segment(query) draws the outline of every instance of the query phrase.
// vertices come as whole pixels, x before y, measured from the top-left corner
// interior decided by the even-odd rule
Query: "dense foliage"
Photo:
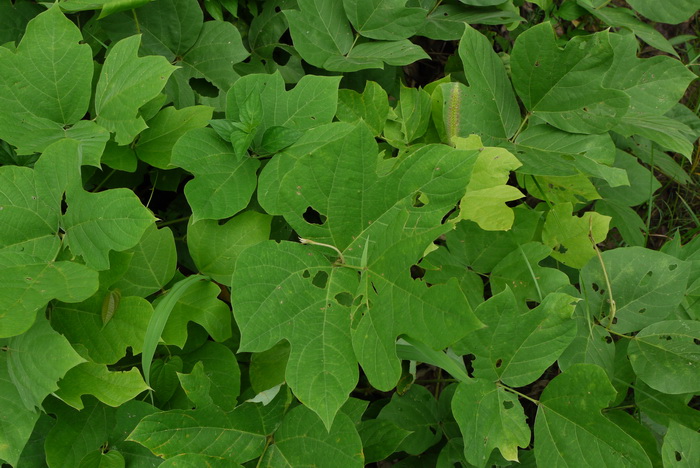
[[[667,194],[697,185],[698,91],[692,85],[700,54],[696,0],[537,0],[62,0],[53,4],[0,0],[0,460],[14,467],[359,467],[374,463],[406,467],[501,466],[700,467],[700,241],[693,201]],[[682,199],[689,222],[674,227],[658,213]]]

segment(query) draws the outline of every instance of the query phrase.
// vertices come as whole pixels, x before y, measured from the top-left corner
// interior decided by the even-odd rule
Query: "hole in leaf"
[[[613,340],[610,336],[606,336],[602,339],[606,342],[605,343],[609,344],[613,342]]]
[[[540,64],[539,60],[536,60],[534,64],[535,67],[539,67],[540,65]]]
[[[276,13],[280,13],[281,12],[281,8],[278,6],[277,5],[274,9],[274,10]]]
[[[561,254],[565,254],[568,250],[564,245],[560,245],[555,249]]]
[[[646,308],[643,308],[639,310],[638,313],[642,314],[646,312]]]
[[[682,459],[682,454],[677,451],[675,451],[675,457],[676,461],[679,461],[679,463]]]
[[[282,48],[276,47],[273,51],[272,55],[273,59],[278,65],[282,66],[286,65],[291,57],[291,54]]]
[[[427,199],[423,193],[419,191],[418,191],[413,194],[412,199],[412,206],[418,208],[425,206]]]
[[[583,109],[581,109],[585,112],[588,112],[588,108],[587,107],[583,107]]]
[[[612,324],[617,324],[618,320],[618,319],[616,316],[614,319],[613,317]]]
[[[412,265],[410,268],[411,277],[414,279],[420,279],[424,277],[425,275],[426,270],[418,265]]]
[[[696,338],[695,337],[693,341],[695,345],[700,345],[700,339]]]
[[[219,95],[219,89],[207,80],[202,78],[190,78],[189,83],[190,87],[196,92],[202,96],[214,98]]]
[[[592,283],[591,287],[594,292],[598,292],[599,291],[599,287],[597,283]]]
[[[501,367],[503,362],[502,363],[502,359],[498,359],[495,363],[495,367],[498,368],[500,368]]]
[[[353,300],[353,296],[350,294],[346,292],[343,292],[336,294],[334,298],[338,304],[348,307],[352,306]]]
[[[309,278],[310,276],[310,272],[308,270],[304,270],[303,274],[302,272],[302,277],[305,278]]]
[[[669,268],[668,266],[669,271],[674,271],[676,269],[678,265],[676,264],[671,264],[670,266],[669,264]]]
[[[67,206],[65,193],[64,193],[61,199],[61,213],[65,215],[67,210],[68,204]]]
[[[575,157],[569,154],[563,154],[560,156],[562,160],[569,161],[574,161],[575,159]]]
[[[652,271],[648,271],[641,280],[640,283],[640,287],[647,287],[650,282],[653,275],[653,273]]]
[[[669,335],[659,335],[659,339],[668,341],[672,340],[672,337]]]
[[[373,282],[370,282],[370,284],[375,294],[378,294],[378,292]]]
[[[318,271],[312,280],[312,284],[317,287],[323,289],[326,287],[328,279],[328,275],[329,274],[324,271]]]
[[[306,222],[310,224],[323,225],[326,221],[327,217],[314,210],[310,205],[303,214],[303,218]]]
[[[470,378],[473,378],[473,373],[474,369],[473,366],[473,362],[475,359],[475,355],[473,354],[468,354],[464,356],[463,357],[463,362],[464,362],[467,373]]]
[[[508,400],[504,400],[503,402],[503,406],[506,410],[510,409],[514,407],[514,403],[513,402]]]

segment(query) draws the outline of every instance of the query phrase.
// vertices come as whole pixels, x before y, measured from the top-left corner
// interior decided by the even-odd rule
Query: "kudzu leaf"
[[[579,269],[586,265],[588,261],[596,255],[594,245],[604,241],[607,236],[610,218],[595,212],[586,212],[580,217],[572,214],[573,207],[569,202],[553,206],[549,212],[543,227],[542,238],[543,243],[553,248],[552,257],[566,265]]]
[[[331,427],[327,429],[313,412],[301,404],[288,412],[279,428],[274,435],[274,443],[266,452],[262,462],[263,466],[276,467],[291,466],[289,467],[315,465],[326,468],[337,466],[352,468],[364,467],[364,457],[362,453],[362,442],[355,426],[348,416],[343,413],[339,414]]]
[[[101,364],[113,364],[125,355],[127,347],[131,347],[133,354],[137,355],[141,352],[149,319],[153,312],[153,308],[149,302],[139,297],[122,297],[119,311],[107,324],[103,324],[101,317],[101,306],[104,298],[101,294],[97,294],[78,304],[57,303],[54,307],[51,314],[51,322],[53,327],[67,338],[74,346],[83,345],[91,361]]]
[[[88,362],[84,362],[69,370],[59,382],[59,387],[55,394],[60,399],[80,411],[84,407],[81,397],[88,394],[93,395],[98,399],[109,406],[116,407],[121,405],[132,399],[142,392],[148,389],[138,369],[134,368],[128,371],[117,372],[108,370],[107,366]]]
[[[157,456],[167,459],[185,453],[192,453],[228,459],[238,463],[243,463],[261,455],[265,447],[267,435],[271,433],[265,420],[268,416],[282,417],[273,402],[265,408],[260,404],[244,403],[231,412],[225,412],[213,405],[201,409],[191,410],[174,410],[157,412],[142,419],[127,439],[138,443],[148,448]],[[179,430],[173,431],[173,426]]]
[[[667,149],[684,155],[690,161],[693,153],[693,143],[696,137],[695,133],[687,126],[683,123],[665,116],[639,112],[630,112],[622,118],[620,122],[613,129],[615,132],[628,137],[634,135],[639,135],[649,139]]]
[[[606,270],[605,274],[597,257],[592,258],[581,271],[581,283],[588,310],[604,324],[609,320],[610,306],[606,275],[610,283],[617,310],[611,328],[618,333],[628,333],[638,331],[645,327],[667,318],[676,309],[683,299],[690,271],[688,263],[679,260],[663,253],[639,247],[612,249],[601,254]]]
[[[52,403],[51,412],[56,415],[57,421],[45,439],[46,464],[51,467],[64,468],[71,468],[78,467],[83,457],[99,449],[109,438],[110,430],[114,427],[117,409],[109,407],[92,398],[86,398],[85,407],[81,412],[59,402]]]
[[[690,394],[680,395],[672,395],[659,392],[649,387],[643,381],[639,380],[634,384],[635,402],[639,408],[655,422],[668,427],[673,420],[690,428],[700,427],[700,412],[688,405],[694,395]]]
[[[440,86],[443,102],[441,120],[444,121],[446,140],[449,144],[454,136],[466,137],[472,134],[478,134],[488,145],[497,140],[507,139],[514,135],[520,124],[520,112],[513,88],[501,59],[493,50],[491,43],[484,35],[467,25],[459,45],[459,54],[470,87],[457,83],[448,83]]]
[[[29,411],[40,406],[46,396],[58,389],[57,381],[61,378],[72,368],[85,361],[71,346],[67,339],[51,328],[48,321],[41,318],[24,334],[12,338],[8,341],[7,367],[10,379],[20,392],[21,400]]]
[[[101,71],[95,93],[95,107],[97,123],[115,134],[115,139],[118,144],[123,145],[131,143],[137,135],[147,127],[143,118],[138,115],[139,108],[158,95],[175,69],[165,58],[152,56],[146,57],[138,57],[141,36],[132,36],[116,43],[110,50]]]
[[[128,266],[111,285],[112,288],[119,288],[124,296],[135,296],[146,297],[156,292],[166,285],[175,274],[177,255],[173,233],[169,228],[158,229],[155,224],[151,224],[145,231],[142,237],[135,246],[123,252],[131,257]]]
[[[507,391],[491,382],[484,379],[473,379],[466,383],[459,383],[451,404],[452,409],[464,439],[464,457],[469,463],[478,467],[485,467],[492,451],[497,448],[505,459],[511,461],[518,461],[518,447],[526,447],[530,441],[530,430],[526,422],[524,411],[516,395]]]
[[[236,261],[241,252],[249,246],[256,244],[269,238],[272,218],[268,215],[252,211],[245,211],[222,225],[213,220],[201,220],[194,223],[190,222],[187,233],[188,239],[187,246],[192,257],[200,272],[223,284],[229,284],[233,273]]]
[[[323,67],[328,70],[344,72],[349,72],[372,68],[384,68],[384,64],[395,66],[401,66],[408,65],[419,60],[429,58],[426,52],[419,46],[406,39],[395,41],[376,41],[359,44],[355,46],[344,56],[331,56],[324,62]]]
[[[652,0],[632,0],[627,2],[638,12],[651,20],[665,23],[676,24],[681,23],[697,12],[700,7],[698,0],[678,0],[668,5],[664,8],[659,8],[658,3]]]
[[[49,262],[20,252],[0,252],[0,337],[9,337],[21,334],[28,330],[34,322],[37,313],[52,299],[58,299],[67,302],[80,302],[91,296],[98,289],[98,278],[96,272],[80,264],[66,261]]]
[[[20,154],[40,152],[52,142],[64,136],[63,127],[72,125],[79,121],[87,111],[90,100],[93,69],[91,49],[87,44],[79,44],[83,39],[79,29],[62,14],[59,6],[55,5],[30,21],[25,34],[15,52],[0,46],[0,108],[4,109],[0,117],[0,138],[17,147]]]
[[[231,411],[236,407],[241,385],[241,374],[236,357],[230,349],[222,344],[210,341],[206,341],[203,346],[190,353],[183,355],[187,370],[194,363],[195,368],[198,364],[202,365],[208,381],[207,395],[211,402],[225,411]]]
[[[627,186],[607,187],[605,184],[599,183],[597,189],[602,197],[627,206],[634,206],[646,203],[661,186],[651,171],[641,164],[640,165],[639,159],[624,151],[617,149],[615,156],[615,167],[622,169],[627,173],[629,183]]]
[[[199,468],[203,466],[221,468],[243,468],[241,465],[230,460],[223,459],[219,457],[215,457],[199,454],[189,453],[185,454],[177,455],[164,461],[157,466],[160,468]]]
[[[524,197],[518,189],[507,184],[510,172],[518,168],[521,164],[516,157],[503,148],[483,147],[480,139],[476,135],[466,139],[458,138],[452,138],[458,149],[467,149],[476,150],[480,152],[475,163],[472,177],[467,187],[466,193],[460,202],[459,220],[466,219],[476,222],[485,231],[508,230],[512,227],[515,216],[512,209],[504,203]]]
[[[444,4],[433,9],[420,29],[417,34],[432,39],[448,41],[457,40],[464,34],[465,24],[500,25],[516,23],[524,20],[515,11],[493,7],[470,8],[462,5]]]
[[[696,371],[700,363],[700,323],[689,320],[670,320],[655,323],[644,328],[635,336],[628,348],[628,355],[633,368],[638,377],[655,390],[670,394],[697,393],[700,386],[700,374]]]
[[[328,247],[275,242],[262,243],[245,250],[239,257],[232,281],[234,313],[242,334],[241,350],[257,352],[268,349],[285,337],[291,343],[291,353],[286,375],[287,381],[297,397],[320,415],[328,427],[357,380],[356,355],[374,386],[388,390],[395,385],[400,375],[400,363],[395,354],[395,338],[404,332],[436,349],[446,347],[480,324],[470,314],[464,295],[454,281],[428,288],[410,278],[410,268],[423,254],[427,245],[451,227],[440,222],[463,194],[477,153],[433,145],[421,148],[404,159],[389,174],[379,175],[376,143],[365,124],[331,126],[346,133],[310,147],[304,139],[267,165],[261,176],[258,192],[261,205],[271,214],[281,214],[297,233],[313,243],[329,244],[341,251],[345,261],[365,270],[360,276],[353,269],[331,265],[336,256]],[[348,339],[353,325],[355,352],[350,351]],[[303,217],[315,211],[318,219],[312,223]],[[419,195],[424,202],[413,202]],[[317,132],[327,135],[325,127]]]
[[[109,251],[124,251],[137,245],[143,234],[155,220],[154,216],[131,190],[123,188],[108,190],[96,193],[90,193],[79,188],[66,194],[68,207],[63,218],[65,234],[64,241],[75,255],[80,255],[88,266],[100,271],[109,268]]]
[[[672,420],[665,435],[661,451],[664,467],[685,467],[692,468],[700,459],[700,434],[697,432]]]
[[[285,371],[289,357],[290,351],[290,347],[288,341],[283,341],[266,351],[252,354],[248,372],[253,390],[258,393],[272,388],[285,382]]]
[[[383,460],[396,451],[405,438],[412,433],[412,432],[401,427],[391,421],[384,419],[369,419],[361,422],[358,426],[358,432],[362,440],[365,463],[368,463]]]
[[[591,466],[621,466],[633,468],[652,467],[651,463],[640,443],[606,417],[601,412],[613,399],[616,393],[606,376],[604,370],[597,366],[588,364],[577,364],[553,379],[545,389],[541,396],[535,423],[535,453],[538,466],[577,466],[584,464]]]
[[[436,430],[438,425],[438,415],[437,402],[431,393],[424,386],[414,385],[402,396],[395,392],[389,403],[383,407],[376,419],[390,421],[400,427],[413,432],[405,438],[398,449],[414,455],[420,454],[441,440],[441,433]]]
[[[171,163],[194,174],[195,178],[185,186],[185,194],[193,211],[192,218],[193,222],[203,219],[223,219],[234,215],[246,207],[256,186],[256,171],[260,164],[257,160],[244,156],[235,155],[229,144],[218,137],[214,130],[207,128],[189,130],[174,146]]]
[[[427,9],[406,6],[406,0],[343,0],[343,6],[347,17],[357,32],[365,37],[381,40],[395,40],[406,39],[414,35],[418,29],[423,23],[427,14]]]
[[[343,56],[349,52],[353,43],[352,31],[344,11],[342,1],[329,2],[322,0],[298,0],[299,10],[282,10],[289,24],[289,30],[295,47],[304,60],[317,67],[322,67],[329,58],[336,56]]]
[[[102,449],[97,449],[97,450],[90,452],[81,459],[78,468],[125,468],[125,461],[123,455],[115,450],[111,450],[105,454]]]
[[[179,381],[178,374],[183,371],[183,362],[180,356],[175,355],[154,360],[150,369],[150,386],[153,390],[156,403],[161,406],[169,401],[181,386]]]
[[[504,291],[494,296],[476,309],[475,314],[487,326],[473,332],[458,344],[456,349],[459,354],[473,353],[476,357],[473,366],[475,376],[493,381],[499,380],[512,387],[522,387],[535,381],[556,360],[572,341],[576,333],[576,324],[571,318],[577,300],[567,294],[559,293],[549,293],[538,307],[522,312],[511,289],[507,287]]]
[[[364,90],[361,94],[349,89],[340,89],[338,92],[338,109],[336,115],[339,120],[343,122],[354,122],[361,119],[370,127],[375,135],[380,135],[384,127],[389,111],[388,97],[386,92],[380,85],[373,81],[367,81]]]
[[[537,242],[529,242],[518,246],[514,250],[501,259],[493,268],[491,275],[492,290],[495,295],[508,287],[519,301],[542,301],[549,293],[554,292],[568,285],[569,281],[567,275],[560,270],[538,265],[551,254],[552,249]]]
[[[178,139],[190,129],[206,127],[212,116],[213,108],[205,106],[191,106],[179,110],[172,107],[167,107],[163,109],[152,119],[148,121],[148,129],[142,132],[135,147],[137,156],[142,160],[155,167],[166,169],[172,168],[170,164],[172,149]]]
[[[608,31],[572,38],[563,50],[558,47],[552,26],[546,22],[529,29],[518,37],[514,45],[511,60],[514,87],[527,109],[553,126],[572,133],[602,133],[608,131],[618,123],[629,107],[630,99],[624,92],[603,87],[602,80],[612,63],[613,53]]]
[[[211,397],[209,395],[209,390],[211,385],[211,381],[205,372],[202,362],[197,362],[189,374],[177,373],[178,379],[188,399],[199,409],[205,408],[213,404]]]
[[[34,408],[28,409],[23,402],[23,396],[15,385],[8,369],[9,349],[0,348],[0,403],[3,409],[0,413],[0,458],[15,467],[25,446],[30,438],[33,429],[40,415]]]
[[[608,331],[600,325],[591,325],[588,317],[583,313],[583,309],[579,307],[576,311],[574,319],[577,323],[578,333],[567,349],[562,353],[557,362],[560,369],[564,371],[573,365],[581,363],[595,364],[604,369],[611,380],[615,377],[615,355],[616,351],[614,342]]]

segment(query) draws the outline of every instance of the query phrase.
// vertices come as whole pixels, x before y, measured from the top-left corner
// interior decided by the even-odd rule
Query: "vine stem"
[[[299,240],[301,244],[316,245],[326,247],[332,249],[336,252],[338,253],[339,259],[341,264],[345,265],[345,261],[344,257],[342,253],[339,249],[332,245],[324,243],[322,243],[307,239],[299,237]]]
[[[502,388],[507,391],[517,395],[524,398],[537,405],[539,405],[539,400],[537,400],[529,396],[511,388],[502,384],[503,383],[497,382],[496,385],[501,388]]]
[[[184,216],[186,217],[177,218],[177,219],[160,222],[158,223],[158,227],[164,227],[170,225],[175,224],[189,220],[191,216]]]
[[[612,325],[615,317],[616,311],[616,303],[613,297],[612,287],[607,270],[600,251],[598,248],[593,236],[592,229],[592,216],[589,220],[589,230],[588,237],[592,244],[594,250],[601,265],[602,270],[606,284],[609,299],[610,307],[609,321],[606,327],[609,332]]]
[[[515,142],[515,141],[519,135],[523,130],[525,126],[528,121],[531,114],[527,113],[523,119],[519,127],[516,131],[515,133],[510,139],[511,142]]]

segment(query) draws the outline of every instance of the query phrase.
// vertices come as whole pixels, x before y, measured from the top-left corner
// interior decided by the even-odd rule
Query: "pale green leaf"
[[[102,364],[113,364],[126,355],[127,347],[131,348],[134,355],[139,354],[142,349],[149,320],[153,312],[153,308],[149,302],[139,297],[122,297],[119,309],[107,324],[103,324],[101,317],[101,308],[103,297],[100,293],[85,301],[77,304],[58,303],[52,310],[51,319],[52,325],[70,341],[77,349],[78,345],[83,345],[91,361]]]
[[[700,462],[700,435],[699,433],[672,420],[664,439],[661,451],[664,464],[664,467],[691,468]]]
[[[616,393],[606,376],[604,370],[597,366],[588,364],[577,364],[553,379],[541,395],[535,423],[535,453],[538,466],[556,467],[577,466],[610,466],[636,468],[651,467],[651,463],[640,443],[603,415],[600,411],[611,403]]]
[[[460,202],[460,210],[458,219],[464,219],[474,221],[484,230],[490,231],[503,230],[509,230],[512,226],[515,216],[512,209],[504,203],[519,199],[524,196],[518,189],[507,184],[510,172],[518,168],[521,164],[516,157],[503,148],[483,147],[478,137],[472,137],[465,139],[458,138],[452,138],[458,149],[475,149],[480,152],[474,166],[472,177],[467,187],[466,193]]]
[[[513,81],[516,90],[526,108],[531,112],[557,128],[574,133],[601,133],[609,130],[618,123],[629,107],[630,99],[623,91],[605,88],[602,83],[604,75],[611,66],[613,51],[608,32],[604,31],[591,35],[573,37],[562,50],[556,43],[554,30],[547,21],[529,29],[519,36],[515,43],[511,57]]]
[[[143,118],[138,115],[138,109],[159,94],[175,69],[164,57],[137,57],[141,36],[131,36],[115,44],[110,50],[101,71],[95,93],[95,109],[97,116],[97,123],[115,134],[115,140],[121,145],[131,143],[137,135],[147,127]]]
[[[561,354],[576,336],[576,324],[571,318],[577,300],[567,294],[553,293],[547,295],[538,307],[522,312],[511,289],[508,288],[477,307],[475,314],[487,327],[475,331],[464,339],[456,349],[470,352],[476,356],[473,366],[475,376],[493,381],[499,380],[512,387],[522,387],[535,381]]]
[[[149,128],[142,132],[135,147],[136,155],[142,160],[155,167],[163,169],[169,169],[172,149],[178,139],[190,129],[206,127],[212,116],[213,108],[204,106],[193,106],[178,110],[173,107],[167,107],[163,109],[152,119],[147,122]]]
[[[228,143],[218,137],[215,131],[209,128],[189,130],[174,146],[171,163],[193,173],[196,177],[185,185],[185,194],[193,211],[192,218],[193,222],[203,219],[223,219],[234,215],[246,207],[256,186],[256,179],[255,175],[260,162],[246,156],[236,156]]]
[[[697,370],[700,365],[700,355],[698,351],[700,340],[700,322],[687,320],[670,320],[655,323],[641,330],[634,338],[628,347],[628,356],[637,376],[652,388],[661,392],[671,394],[696,393],[700,390],[700,375]]]
[[[526,423],[524,411],[517,396],[504,390],[493,383],[483,379],[475,379],[467,383],[459,383],[451,404],[452,409],[464,439],[464,457],[470,463],[478,467],[485,467],[493,449],[498,448],[502,456],[507,460],[518,461],[518,447],[526,447],[530,441],[530,430]]]
[[[551,256],[564,264],[574,268],[580,269],[592,258],[596,255],[594,248],[595,245],[604,241],[608,233],[610,218],[595,212],[587,212],[579,217],[572,214],[573,207],[569,202],[553,206],[547,215],[542,232],[542,243],[554,249]]]
[[[229,284],[237,258],[244,249],[269,238],[272,218],[268,215],[252,211],[246,211],[233,218],[222,225],[213,220],[200,220],[195,223],[189,222],[187,234],[188,238],[187,245],[191,256],[200,271],[223,284]]]
[[[598,258],[593,258],[581,271],[581,285],[588,310],[605,325],[610,319],[610,292],[606,286],[609,279],[616,306],[615,319],[611,328],[618,333],[630,333],[665,319],[676,309],[683,299],[689,275],[689,264],[663,253],[639,247],[630,247],[611,250],[602,253],[602,258],[605,265],[605,275]]]
[[[406,0],[343,0],[343,6],[349,20],[357,32],[365,37],[381,40],[395,40],[406,39],[414,35],[423,23],[428,12],[424,8],[406,7]]]
[[[83,38],[78,28],[62,14],[59,6],[55,5],[29,22],[25,35],[15,51],[0,47],[0,108],[4,109],[0,116],[0,138],[18,147],[21,153],[41,150],[51,142],[63,137],[62,126],[75,124],[86,113],[90,99],[93,68],[91,49],[87,44],[80,44]],[[37,132],[46,139],[44,145],[38,149],[32,141],[37,138]],[[21,150],[27,144],[27,150]]]
[[[48,321],[41,318],[24,334],[11,338],[8,342],[7,368],[10,379],[19,391],[22,401],[27,409],[32,410],[36,407],[41,407],[42,402],[46,396],[58,389],[57,381],[61,378],[72,368],[85,361],[71,346],[67,339],[51,328]]]
[[[64,240],[73,254],[82,256],[88,266],[100,271],[109,268],[109,251],[124,251],[137,245],[145,231],[155,220],[154,216],[141,202],[132,190],[121,188],[95,193],[90,193],[80,189],[68,192],[66,196],[68,207],[63,218],[65,234]]]
[[[55,392],[56,396],[71,406],[79,410],[84,407],[81,397],[87,394],[93,395],[102,402],[113,407],[119,406],[132,399],[142,392],[148,389],[138,369],[134,368],[128,371],[121,372],[108,370],[107,366],[89,362],[85,362],[69,370],[59,382],[59,389]]]

